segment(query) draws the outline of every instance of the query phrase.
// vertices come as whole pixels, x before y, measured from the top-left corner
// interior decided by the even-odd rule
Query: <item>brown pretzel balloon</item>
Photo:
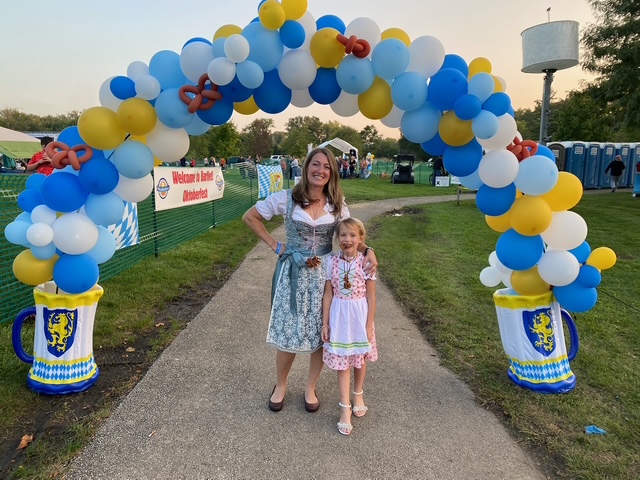
[[[57,141],[52,141],[45,148],[45,152],[50,159],[54,168],[59,169],[65,168],[66,166],[71,165],[74,170],[79,171],[81,167],[81,164],[85,163],[91,159],[93,155],[93,151],[91,147],[85,144],[77,145],[71,148],[63,142]],[[79,155],[78,152],[85,152]]]
[[[345,46],[345,53],[349,54],[353,53],[355,57],[361,58],[365,58],[370,54],[371,48],[369,42],[363,39],[359,39],[354,35],[352,35],[348,38],[342,34],[338,34],[336,38],[341,44]]]
[[[535,141],[529,140],[520,140],[516,137],[513,142],[513,143],[505,148],[510,151],[516,156],[519,162],[536,154],[538,149],[538,145]]]
[[[188,112],[193,113],[197,110],[207,110],[213,107],[216,101],[223,98],[222,94],[218,91],[219,86],[210,81],[207,73],[204,73],[199,79],[197,86],[191,85],[184,85],[179,90],[179,97],[188,107]],[[206,82],[209,81],[211,85],[211,89],[206,89]],[[187,93],[191,93],[195,95],[192,99]],[[208,102],[203,102],[206,98]]]

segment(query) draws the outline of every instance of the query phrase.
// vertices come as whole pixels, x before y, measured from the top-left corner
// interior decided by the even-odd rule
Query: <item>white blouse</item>
[[[261,216],[269,221],[274,215],[285,215],[287,206],[288,195],[285,189],[267,196],[264,200],[258,201],[255,205],[256,209]],[[332,214],[333,208],[326,202],[324,206],[324,215],[315,220],[310,215],[308,210],[304,210],[298,205],[294,203],[294,208],[292,214],[294,220],[302,221],[310,225],[316,225],[333,223],[334,219]],[[349,210],[343,202],[342,212],[340,220],[350,217]]]

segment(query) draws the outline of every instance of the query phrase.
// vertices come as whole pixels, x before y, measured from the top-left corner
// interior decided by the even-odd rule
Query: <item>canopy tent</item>
[[[333,139],[318,145],[318,148],[324,147],[330,145],[338,149],[344,153],[350,153],[351,150],[355,150],[357,156],[359,159],[358,149],[352,145],[345,141],[337,137]]]
[[[29,159],[36,153],[41,150],[40,140],[34,137],[9,129],[0,126],[0,154],[11,159]]]

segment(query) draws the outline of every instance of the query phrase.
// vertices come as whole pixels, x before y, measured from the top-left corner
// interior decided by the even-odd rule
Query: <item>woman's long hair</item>
[[[311,159],[320,152],[326,156],[330,166],[330,179],[324,187],[323,192],[326,196],[329,203],[332,207],[337,218],[340,218],[344,201],[344,195],[341,188],[338,167],[336,160],[332,152],[328,148],[320,147],[312,150],[305,159],[302,166],[302,176],[298,184],[293,187],[292,192],[292,197],[294,202],[305,209],[315,201],[309,197],[308,170]]]

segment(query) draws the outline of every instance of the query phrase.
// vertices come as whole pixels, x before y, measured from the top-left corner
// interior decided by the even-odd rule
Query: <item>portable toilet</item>
[[[563,171],[570,172],[579,178],[582,183],[583,179],[584,167],[586,153],[585,144],[582,142],[570,142],[571,146],[566,151],[566,158]]]
[[[552,152],[555,158],[556,164],[559,171],[563,171],[565,169],[566,161],[567,150],[572,144],[572,142],[556,142],[546,145]]]
[[[605,173],[607,166],[614,160],[617,150],[615,144],[611,143],[601,144],[602,154],[601,152],[602,158],[600,166],[600,178],[599,182],[600,188],[610,188],[610,178],[611,180],[610,172]]]
[[[640,197],[640,168],[639,170],[640,162],[640,143],[635,144],[630,144],[630,148],[631,152],[630,161],[631,166],[630,169],[632,173],[631,175],[633,188],[633,197]]]
[[[583,175],[582,182],[585,189],[595,189],[599,187],[601,156],[601,147],[599,143],[594,142],[586,144],[586,149],[584,173]]]
[[[621,158],[625,165],[625,169],[622,177],[619,184],[620,187],[629,187],[633,186],[633,174],[635,169],[635,165],[632,161],[632,157],[633,151],[632,145],[628,143],[619,144],[617,150],[617,154],[621,156]]]

